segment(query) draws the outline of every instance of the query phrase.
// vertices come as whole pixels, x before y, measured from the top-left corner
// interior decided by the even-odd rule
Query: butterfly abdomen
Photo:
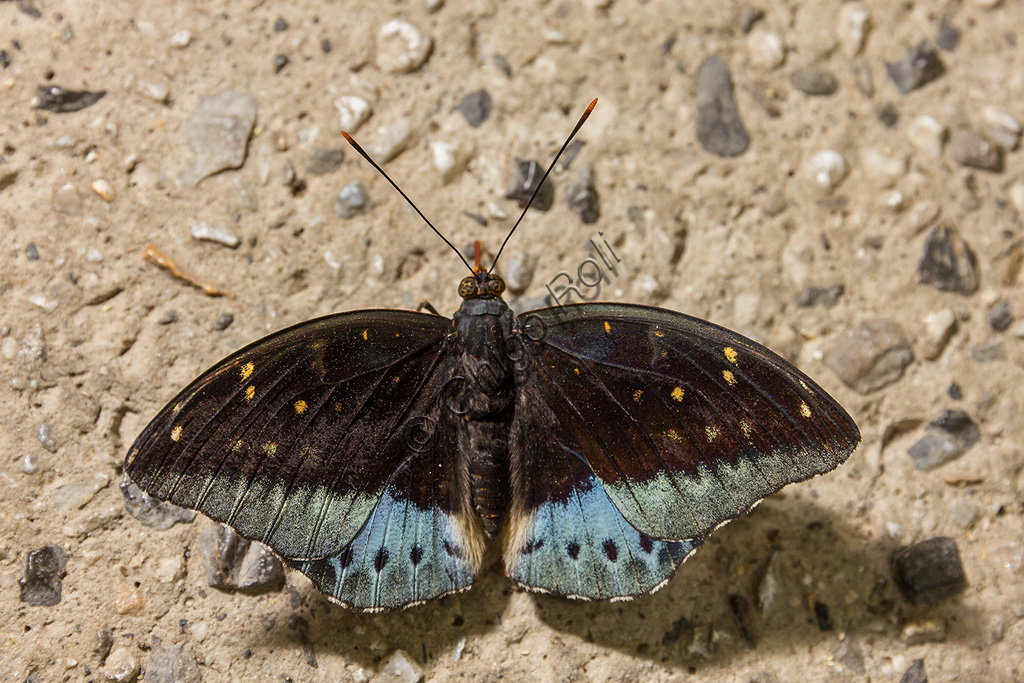
[[[458,456],[468,472],[468,495],[474,512],[480,517],[485,533],[491,538],[496,538],[506,512],[509,479],[508,438],[512,418],[513,394],[512,368],[507,355],[506,341],[511,334],[513,315],[500,298],[476,298],[465,301],[454,318],[461,363],[461,390],[456,410],[461,412],[458,445]]]

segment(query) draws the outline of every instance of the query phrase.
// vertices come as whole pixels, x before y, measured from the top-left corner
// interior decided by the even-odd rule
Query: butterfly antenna
[[[342,131],[341,134],[356,151],[379,173],[385,178],[406,201],[437,236],[448,246],[452,249],[471,272],[473,272],[473,268],[462,254],[431,222],[420,210],[402,189],[398,185],[360,146],[347,132]]]
[[[589,105],[568,137],[565,141],[545,172],[519,217],[511,229],[502,243],[493,261],[488,273],[492,272],[503,250],[514,232],[523,219],[558,160],[582,126],[589,117],[597,103],[599,99],[595,98]]]

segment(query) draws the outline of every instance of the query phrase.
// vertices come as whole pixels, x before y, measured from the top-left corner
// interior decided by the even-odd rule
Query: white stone
[[[364,98],[356,96],[341,96],[334,103],[339,113],[340,130],[353,135],[372,115],[372,107]]]
[[[86,253],[86,261],[90,263],[97,263],[102,262],[104,258],[103,253],[96,249],[89,249]]]
[[[996,7],[1001,4],[1002,0],[974,0],[974,4],[979,7],[986,9],[991,9]]]
[[[173,35],[170,40],[171,46],[177,48],[183,48],[189,45],[192,39],[192,35],[190,31],[186,30],[180,30]]]
[[[184,558],[180,555],[175,555],[170,557],[164,558],[158,561],[154,573],[158,581],[167,584],[173,583],[185,577],[185,567]]]
[[[907,138],[915,148],[933,158],[941,158],[943,146],[946,135],[946,128],[931,116],[923,115],[917,117],[911,121],[907,128]]]
[[[404,119],[377,129],[374,141],[367,150],[377,163],[384,164],[396,157],[405,149],[411,139],[412,129],[408,121]]]
[[[781,37],[776,33],[755,28],[747,37],[747,48],[750,61],[753,65],[768,69],[774,69],[782,65],[785,61],[786,53]]]
[[[240,243],[240,238],[224,226],[216,225],[212,225],[205,222],[200,222],[191,226],[190,231],[191,236],[195,239],[216,242],[232,248],[237,247]]]
[[[804,164],[804,169],[807,176],[824,189],[831,190],[844,179],[849,170],[846,160],[840,153],[834,150],[823,150],[810,157]]]
[[[923,330],[920,338],[922,354],[926,360],[936,360],[944,349],[955,329],[956,317],[953,309],[945,309],[940,311],[929,313],[922,318]]]
[[[878,202],[880,207],[894,212],[898,212],[904,209],[906,205],[905,197],[902,192],[895,190],[885,190],[879,197]]]
[[[930,228],[938,217],[940,212],[940,208],[937,203],[931,200],[923,200],[915,203],[907,217],[910,232],[915,234],[927,228]]]
[[[982,110],[982,118],[986,125],[985,132],[992,140],[1009,150],[1015,150],[1019,144],[1022,132],[1020,123],[1012,116],[988,104]]]
[[[91,183],[90,187],[94,193],[101,197],[105,201],[109,203],[113,201],[115,197],[114,191],[110,183],[104,179],[97,179]]]
[[[377,64],[384,71],[394,73],[408,73],[421,67],[429,57],[433,47],[433,39],[409,23],[398,20],[393,20],[386,23],[379,32]]]
[[[422,679],[423,675],[422,668],[402,650],[396,650],[385,662],[382,668],[379,680],[400,683],[417,683]]]
[[[132,648],[118,647],[109,653],[99,673],[103,680],[112,683],[127,683],[136,679],[140,671],[140,663],[133,655]]]
[[[1020,182],[1018,181],[1011,186],[1010,193],[1011,200],[1018,212],[1024,214],[1024,182]]]
[[[870,12],[861,2],[854,2],[843,5],[839,11],[838,22],[838,38],[847,56],[852,57],[857,55],[863,47],[870,24]]]
[[[435,166],[441,174],[443,182],[447,184],[456,178],[466,167],[472,156],[472,147],[464,142],[435,141],[430,144]]]
[[[866,147],[861,152],[861,162],[864,169],[869,175],[886,182],[890,182],[906,173],[907,162],[905,158],[890,156],[873,147]]]
[[[157,102],[162,103],[166,101],[169,95],[169,91],[167,86],[163,84],[155,83],[139,80],[136,84],[136,88],[139,93]]]
[[[82,209],[82,201],[76,187],[73,183],[66,183],[55,192],[53,200],[53,207],[59,212],[71,215],[77,215],[81,213]]]

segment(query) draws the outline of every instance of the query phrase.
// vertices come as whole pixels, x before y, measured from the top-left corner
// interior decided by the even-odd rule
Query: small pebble
[[[758,29],[752,31],[747,37],[747,49],[750,61],[754,66],[769,70],[777,68],[785,62],[786,52],[782,40],[778,34],[773,32]]]
[[[861,165],[867,174],[881,180],[886,183],[890,183],[905,175],[907,168],[907,159],[899,156],[891,156],[873,147],[868,146],[861,149]]]
[[[844,292],[844,286],[841,282],[827,287],[808,287],[798,296],[796,301],[797,305],[801,307],[822,306],[829,309],[835,305]]]
[[[1005,299],[1001,299],[994,304],[988,313],[988,323],[994,330],[1002,332],[1009,328],[1014,320],[1014,317],[1011,311],[1009,301]]]
[[[408,145],[412,136],[412,128],[408,121],[403,119],[377,129],[374,141],[367,150],[378,164],[384,164],[398,156]]]
[[[895,554],[893,565],[896,582],[904,596],[913,604],[935,604],[962,591],[967,584],[956,543],[952,538],[936,537],[915,544],[900,550]]]
[[[134,657],[133,648],[120,647],[110,652],[99,671],[101,679],[110,683],[130,683],[136,680],[140,672],[140,662]]]
[[[831,190],[844,179],[849,170],[846,160],[839,152],[832,150],[823,150],[813,155],[805,162],[804,167],[805,174],[825,190]]]
[[[56,452],[57,448],[56,442],[53,436],[51,424],[47,423],[43,423],[38,427],[37,436],[44,449],[51,453]]]
[[[148,683],[201,683],[202,677],[196,658],[187,644],[182,643],[165,645],[155,635],[152,639],[153,643],[145,668],[145,678]]]
[[[972,501],[961,498],[957,498],[952,503],[950,507],[950,517],[954,523],[963,528],[967,529],[974,525],[979,513],[978,505]]]
[[[106,95],[106,91],[77,91],[69,90],[56,86],[38,86],[33,101],[33,108],[59,113],[67,113],[79,111],[95,104]]]
[[[282,32],[287,30],[289,26],[287,21],[282,17],[278,17],[275,21],[273,25],[273,32]]]
[[[213,326],[215,331],[222,331],[230,327],[234,320],[233,314],[225,313],[218,317]]]
[[[514,163],[514,174],[509,184],[505,195],[506,199],[516,200],[521,208],[525,207],[537,189],[544,172],[543,168],[535,161],[524,161],[517,158]],[[554,187],[548,178],[539,190],[531,208],[541,211],[547,211],[552,207],[554,196]]]
[[[333,48],[332,43],[329,39],[325,38],[321,40],[320,47],[321,51],[325,54],[330,54]]]
[[[910,50],[905,58],[895,63],[886,63],[886,72],[902,94],[906,94],[912,90],[919,88],[941,76],[944,72],[945,68],[936,50],[928,41],[921,41]]]
[[[788,206],[788,201],[785,195],[781,192],[775,191],[768,195],[764,203],[762,210],[767,217],[774,217],[785,211]]]
[[[733,86],[729,68],[721,58],[711,55],[704,60],[699,71],[696,89],[696,136],[705,150],[720,157],[732,157],[743,153],[749,146],[749,136],[740,118],[734,98]]]
[[[852,66],[852,75],[854,83],[860,92],[867,98],[873,98],[875,94],[875,89],[872,72],[870,66],[866,60],[859,60]]]
[[[859,54],[865,42],[870,25],[870,12],[862,2],[843,3],[839,11],[837,25],[837,36],[843,50],[847,57],[854,57]]]
[[[340,129],[352,135],[372,116],[372,106],[364,99],[357,96],[341,96],[334,103],[339,115]]]
[[[857,642],[851,634],[846,634],[846,636],[840,643],[835,653],[834,660],[850,672],[858,676],[863,676],[866,671],[863,652]]]
[[[165,84],[157,83],[151,83],[140,79],[136,84],[136,88],[139,93],[156,102],[165,103],[169,96],[169,89]]]
[[[176,323],[179,319],[178,314],[174,311],[168,311],[158,322],[158,324],[165,325]]]
[[[878,202],[879,207],[892,212],[901,212],[906,206],[906,199],[902,192],[895,190],[886,190],[879,195]]]
[[[567,186],[565,192],[565,198],[568,208],[579,216],[583,224],[591,224],[596,222],[600,216],[599,201],[595,185],[594,170],[593,165],[589,164],[580,169],[577,175]]]
[[[946,135],[946,128],[931,116],[923,115],[913,119],[907,127],[907,138],[915,148],[933,158],[940,158],[942,153],[944,140]]]
[[[946,634],[946,622],[942,619],[935,618],[910,621],[904,625],[901,634],[902,639],[910,646],[919,645],[932,642],[941,642],[945,640]]]
[[[925,669],[923,659],[916,659],[900,678],[899,683],[928,683],[928,678]]]
[[[887,320],[878,319],[865,322],[846,335],[838,338],[826,361],[841,380],[856,391],[865,394],[876,391],[897,381],[902,377],[904,370],[913,360],[913,352],[906,334],[898,324]]]
[[[1019,145],[1022,132],[1021,126],[1014,117],[988,104],[982,110],[982,119],[986,125],[985,134],[999,145],[1010,150],[1015,150]]]
[[[112,202],[115,198],[115,193],[110,183],[104,179],[97,179],[92,182],[90,186],[93,192],[102,198],[106,202]]]
[[[961,410],[943,411],[941,416],[929,424],[923,436],[909,448],[907,452],[913,460],[917,469],[923,471],[929,471],[961,456],[980,439],[980,430],[970,417]]]
[[[306,162],[305,169],[308,174],[317,176],[332,173],[340,167],[344,158],[344,149],[340,147],[332,147],[330,148],[318,148],[314,149],[310,157]]]
[[[490,116],[492,112],[493,106],[491,98],[489,94],[486,90],[477,90],[467,95],[462,99],[457,107],[471,127],[476,128],[483,124]]]
[[[423,677],[422,668],[402,650],[396,650],[384,663],[381,670],[380,680],[397,683],[418,683]]]
[[[278,54],[273,57],[273,70],[275,74],[278,74],[289,64],[290,60],[288,56],[283,54]]]
[[[1001,341],[991,341],[970,348],[970,357],[972,361],[980,363],[988,363],[1007,360],[1007,354],[1005,344]]]
[[[190,228],[190,234],[193,239],[215,242],[231,248],[236,248],[241,242],[240,238],[227,228],[219,225],[212,225],[205,222],[201,222],[192,225]]]
[[[264,545],[244,539],[227,525],[210,523],[199,536],[200,548],[208,584],[213,587],[225,591],[243,590],[253,593],[279,590],[284,581],[284,569],[278,557]]]
[[[972,294],[978,287],[977,258],[967,243],[951,228],[935,226],[925,241],[923,254],[918,266],[919,282],[923,284],[930,284],[940,291],[950,291],[962,294]]]
[[[399,20],[388,21],[381,29],[378,36],[377,63],[381,70],[392,73],[409,73],[422,67],[430,56],[433,48],[433,40],[410,23]]]
[[[243,206],[250,211],[254,212],[258,211],[259,207],[257,192],[255,186],[249,181],[242,178],[235,178],[234,184],[240,200]]]
[[[468,164],[472,157],[473,150],[471,146],[461,141],[457,142],[443,141],[439,140],[431,142],[431,150],[435,166],[440,173],[444,184],[450,183],[461,174]]]
[[[924,329],[919,338],[921,343],[922,355],[926,360],[935,360],[940,356],[956,329],[956,317],[953,309],[946,309],[925,315],[923,319]]]
[[[179,49],[186,47],[191,43],[192,37],[192,33],[187,30],[180,30],[171,37],[170,42],[171,46]]]
[[[369,199],[365,189],[360,181],[356,180],[345,185],[336,196],[333,204],[335,213],[341,218],[348,219],[369,209],[370,205]]]
[[[38,261],[40,257],[37,246],[33,243],[30,243],[26,248],[26,256],[27,260],[31,262]]]
[[[923,200],[914,204],[907,216],[907,220],[910,232],[916,234],[928,227],[933,226],[940,213],[940,208],[938,204],[931,200]]]
[[[883,102],[876,107],[875,112],[877,118],[882,124],[889,128],[895,128],[899,120],[899,112],[895,105],[891,102]]]
[[[39,459],[37,455],[33,453],[26,453],[21,460],[21,468],[23,473],[30,475],[36,473],[39,469]]]
[[[103,253],[96,249],[89,249],[86,253],[86,261],[89,263],[98,263],[102,262],[104,258]]]
[[[947,22],[945,18],[941,18],[939,25],[936,43],[940,50],[947,52],[952,52],[957,47],[960,37],[960,30]]]
[[[529,252],[521,250],[517,250],[510,253],[502,264],[502,272],[509,292],[516,295],[521,294],[528,288],[532,281],[538,260],[537,256]]]
[[[506,58],[501,55],[495,55],[493,58],[493,62],[496,67],[505,74],[506,77],[511,77],[512,72],[511,67]]]
[[[124,501],[125,509],[135,518],[145,525],[156,530],[165,530],[177,523],[191,523],[195,518],[197,513],[153,498],[143,491],[128,478],[125,474],[119,487]]]
[[[63,549],[55,545],[49,545],[30,551],[26,556],[23,576],[19,581],[21,601],[33,606],[53,606],[60,603],[62,595],[62,581],[65,574],[67,559]]]
[[[257,106],[255,98],[250,95],[241,95],[228,88],[212,96],[202,96],[200,105],[192,112],[186,124],[189,146],[197,159],[180,175],[179,182],[185,186],[194,186],[208,176],[230,168],[239,168],[245,160],[248,143],[256,118]]]
[[[54,193],[53,202],[53,206],[58,212],[70,215],[81,215],[83,206],[82,201],[76,187],[73,183],[67,183],[62,186]]]
[[[59,511],[67,511],[81,508],[88,504],[100,490],[109,485],[110,481],[109,475],[101,472],[88,479],[71,482],[58,487],[51,492],[50,496]]]
[[[949,147],[950,156],[954,161],[962,166],[995,172],[1000,172],[1003,168],[1003,156],[1002,149],[988,140],[983,136],[968,128],[959,128],[954,130],[950,138]]]
[[[963,399],[963,395],[962,388],[958,383],[954,382],[949,385],[947,390],[947,394],[955,401],[959,401]]]
[[[826,96],[834,94],[838,87],[838,81],[833,73],[829,69],[818,67],[807,67],[796,71],[790,76],[790,83],[798,90],[808,95],[815,96]]]
[[[752,29],[754,25],[764,17],[764,11],[751,5],[744,5],[740,12],[738,24],[740,29],[743,34],[748,34]]]

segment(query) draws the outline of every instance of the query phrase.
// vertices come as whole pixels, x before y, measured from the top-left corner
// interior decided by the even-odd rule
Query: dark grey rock
[[[844,286],[841,282],[827,287],[809,287],[799,294],[796,301],[797,305],[801,307],[809,307],[818,305],[830,308],[836,304],[844,292]]]
[[[909,50],[905,58],[895,63],[886,63],[886,72],[903,95],[934,80],[944,73],[945,67],[934,47],[927,41],[922,41]]]
[[[289,26],[287,21],[282,17],[278,17],[275,21],[272,29],[276,32],[282,32],[287,30]]]
[[[30,243],[26,248],[26,256],[28,261],[38,261],[40,257],[37,246],[33,243]]]
[[[201,553],[209,585],[220,590],[259,593],[277,590],[284,584],[284,568],[277,556],[264,545],[244,539],[228,526],[221,524],[209,524],[200,535]]]
[[[900,679],[899,683],[928,683],[928,680],[923,661],[923,659],[916,659],[906,671]]]
[[[368,196],[364,187],[360,181],[356,180],[344,185],[334,200],[333,204],[336,215],[344,219],[348,219],[358,214],[363,213],[370,208],[370,204]]]
[[[180,175],[179,182],[183,185],[192,187],[208,176],[230,168],[240,168],[244,162],[249,138],[256,120],[257,106],[255,98],[250,95],[240,95],[230,88],[211,96],[203,96],[200,104],[190,116],[186,124],[189,146],[197,159]]]
[[[582,168],[574,179],[567,186],[565,192],[565,198],[568,208],[578,215],[584,224],[591,224],[596,222],[600,216],[599,201],[595,186],[594,169],[593,165],[589,164]]]
[[[55,545],[49,545],[31,551],[27,554],[23,576],[20,580],[20,600],[34,606],[53,606],[60,603],[62,595],[62,580],[65,574],[67,558],[62,548]]]
[[[981,363],[986,363],[1007,360],[1007,355],[1004,343],[997,340],[971,347],[970,352],[971,360]]]
[[[919,282],[932,285],[941,291],[951,291],[963,294],[970,294],[977,290],[979,283],[977,268],[977,258],[970,247],[953,228],[935,226],[926,239],[924,246],[924,252],[918,266]]]
[[[321,50],[325,54],[330,54],[333,48],[332,42],[329,39],[325,38],[321,40],[320,46]]]
[[[893,566],[896,582],[904,596],[913,604],[935,604],[962,591],[967,584],[956,543],[951,537],[936,537],[915,544],[897,551],[893,560]]]
[[[487,91],[482,89],[471,93],[462,98],[457,108],[471,127],[476,128],[483,124],[491,115],[493,107],[492,99]]]
[[[186,644],[174,644],[164,645],[159,638],[154,636],[152,649],[149,655],[145,668],[145,683],[201,683],[201,675],[195,655]]]
[[[744,5],[740,12],[738,24],[740,29],[743,34],[748,34],[756,23],[764,17],[764,11],[759,8],[749,5]]]
[[[683,616],[673,621],[671,627],[663,635],[661,641],[662,646],[667,647],[673,645],[684,635],[692,629],[692,624],[690,620]]]
[[[273,57],[273,65],[274,73],[277,74],[279,73],[289,64],[290,60],[288,56],[283,54],[278,54]]]
[[[574,140],[567,146],[558,161],[556,166],[558,169],[565,170],[569,168],[572,163],[582,150],[585,144],[582,140]]]
[[[135,518],[145,525],[158,530],[165,530],[177,523],[192,523],[197,513],[156,499],[150,496],[124,475],[119,487],[123,496],[126,510]]]
[[[218,317],[214,324],[214,331],[222,331],[230,327],[234,320],[233,314],[225,313]]]
[[[947,52],[951,52],[957,47],[960,37],[960,30],[950,24],[944,18],[940,20],[936,42],[940,50]]]
[[[807,67],[795,71],[790,77],[790,82],[795,88],[808,95],[817,96],[826,96],[834,94],[838,87],[838,80],[829,69],[817,67]]]
[[[310,175],[324,175],[335,171],[340,167],[344,159],[344,149],[340,147],[332,147],[330,148],[318,148],[313,151],[310,157],[306,162],[305,169]]]
[[[880,122],[888,128],[895,128],[899,120],[899,112],[895,105],[891,102],[884,102],[876,106],[875,113]]]
[[[179,317],[176,311],[168,311],[158,322],[158,324],[167,325],[175,323],[179,321]]]
[[[848,633],[839,645],[835,652],[834,657],[835,661],[842,665],[847,670],[859,676],[863,676],[866,671],[863,652],[853,635]]]
[[[511,77],[512,72],[511,67],[509,63],[505,57],[501,55],[494,55],[493,60],[496,67],[504,73],[507,77]]]
[[[545,170],[535,161],[524,161],[516,158],[515,163],[514,175],[509,184],[505,197],[517,201],[521,207],[525,207],[537,189]],[[531,207],[541,211],[547,211],[552,207],[554,198],[554,188],[550,180],[545,180]]]
[[[699,71],[696,92],[696,134],[703,148],[713,154],[723,157],[732,157],[743,153],[749,146],[749,136],[740,118],[735,102],[730,72],[725,62],[717,56],[709,56],[703,62]]]
[[[14,62],[11,58],[10,53],[6,50],[0,50],[0,67],[6,69]]]
[[[954,161],[962,166],[995,172],[1003,171],[1003,149],[980,134],[968,128],[958,128],[952,132],[948,145],[950,156]]]
[[[79,111],[95,104],[106,95],[106,91],[81,91],[67,90],[58,86],[38,86],[34,103],[34,108],[58,113],[67,113]]]
[[[905,367],[913,361],[914,357],[909,341],[902,327],[891,321],[878,319],[865,322],[848,334],[838,339],[828,358],[828,364],[844,383],[860,393],[870,393],[896,382],[902,375]]]
[[[924,435],[908,449],[908,453],[914,461],[917,468],[922,471],[929,471],[960,456],[980,440],[980,431],[976,424],[965,412],[957,410],[943,411],[941,416],[930,423]]]
[[[1001,299],[994,304],[988,313],[988,323],[994,329],[1001,332],[1006,330],[1014,321],[1014,317],[1011,311],[1009,302],[1005,299]]]

